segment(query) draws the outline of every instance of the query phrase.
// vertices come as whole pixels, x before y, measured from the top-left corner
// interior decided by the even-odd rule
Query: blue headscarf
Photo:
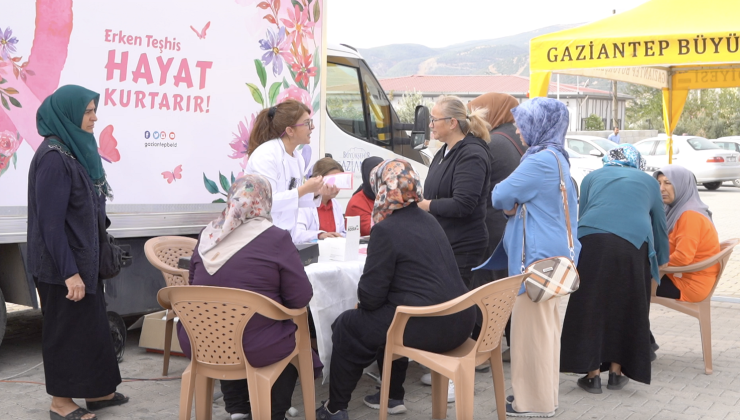
[[[529,148],[522,157],[521,161],[549,147],[553,148],[560,152],[570,164],[568,154],[564,148],[565,135],[569,124],[569,113],[567,107],[561,102],[555,99],[537,97],[528,101],[511,110],[519,130]]]
[[[645,159],[641,157],[640,152],[631,144],[620,144],[619,146],[609,151],[602,159],[604,166],[610,166],[629,167],[641,170],[645,170],[646,164]]]

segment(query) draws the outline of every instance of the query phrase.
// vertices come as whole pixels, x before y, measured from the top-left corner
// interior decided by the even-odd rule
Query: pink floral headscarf
[[[382,221],[394,211],[408,206],[412,203],[422,201],[422,187],[420,179],[408,161],[399,158],[385,161],[374,168],[370,175],[370,183],[376,195],[372,216],[372,220],[376,224]]]
[[[219,217],[208,224],[201,234],[199,248],[200,255],[204,255],[218,245],[230,234],[240,226],[254,222],[272,222],[271,210],[272,200],[272,193],[269,181],[263,176],[255,174],[249,174],[236,179],[229,189],[226,202],[227,206]]]

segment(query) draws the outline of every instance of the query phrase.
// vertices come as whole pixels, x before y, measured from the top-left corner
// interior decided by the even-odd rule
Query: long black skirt
[[[647,242],[638,250],[629,242],[614,234],[591,234],[580,239],[582,247],[579,259],[578,270],[581,282],[579,290],[570,296],[561,337],[561,372],[586,373],[597,369],[607,371],[611,363],[621,364],[623,374],[636,381],[649,384],[651,377],[650,346],[649,303],[651,274]]]
[[[99,398],[113,393],[121,382],[121,378],[106,312],[106,306],[102,282],[99,282],[96,294],[86,294],[82,300],[74,302],[66,298],[68,291],[66,286],[37,283],[37,287],[41,301],[43,316],[42,349],[47,393],[52,396],[74,398]]]

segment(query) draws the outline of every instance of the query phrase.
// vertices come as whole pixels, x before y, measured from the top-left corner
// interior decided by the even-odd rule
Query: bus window
[[[370,119],[370,130],[369,137],[384,144],[389,144],[393,133],[390,103],[381,87],[370,70],[363,63],[361,66],[361,73],[366,103]]]
[[[327,107],[328,114],[339,127],[346,132],[360,138],[367,140],[367,128],[363,114],[362,96],[360,86],[359,72],[357,68],[329,62],[327,65],[327,89],[326,93]]]

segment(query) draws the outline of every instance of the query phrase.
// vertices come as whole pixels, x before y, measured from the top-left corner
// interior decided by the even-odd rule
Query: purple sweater
[[[242,289],[259,293],[291,309],[306,307],[313,295],[312,287],[303,268],[301,260],[288,232],[273,225],[236,253],[212,276],[206,271],[196,247],[190,263],[190,282],[194,285],[217,286]],[[296,325],[291,321],[277,321],[255,314],[246,326],[243,338],[243,346],[246,358],[253,367],[264,367],[279,361],[291,353],[295,347],[295,337]],[[184,353],[191,358],[191,349],[189,339],[182,325],[178,323],[178,338]],[[314,353],[314,368],[319,370],[323,367]]]

